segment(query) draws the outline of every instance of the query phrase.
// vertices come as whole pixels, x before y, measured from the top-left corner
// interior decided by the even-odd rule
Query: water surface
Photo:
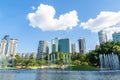
[[[55,70],[36,70],[38,69],[34,70],[30,70],[20,69],[18,70],[0,70],[0,80],[120,80],[120,71],[71,71]]]

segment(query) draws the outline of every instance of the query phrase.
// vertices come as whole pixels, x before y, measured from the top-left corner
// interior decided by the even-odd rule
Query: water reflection
[[[120,80],[120,71],[69,71],[53,70],[9,70],[3,71],[5,70],[0,70],[0,80]]]
[[[7,73],[0,73],[0,80],[14,80],[15,77],[14,74],[9,73],[5,74]]]
[[[116,71],[110,72],[106,71],[108,72],[103,72],[99,71],[101,72],[98,72],[94,71],[96,72],[92,71],[56,71],[52,70],[54,71],[50,70],[41,70],[43,71],[38,71],[36,74],[36,79],[34,80],[119,80],[120,78],[120,72],[118,71],[117,73]]]
[[[69,71],[67,72],[55,70],[40,70],[38,71],[37,71],[36,75],[36,79],[34,80],[73,80],[71,79],[70,78],[71,74],[70,76]]]
[[[41,70],[43,71],[37,70],[36,75],[36,79],[34,80],[43,80],[41,79],[46,80],[47,80],[46,70]]]

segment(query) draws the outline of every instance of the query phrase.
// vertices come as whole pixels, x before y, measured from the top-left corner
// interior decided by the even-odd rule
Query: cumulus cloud
[[[103,31],[108,32],[114,33],[115,31],[116,33],[120,32],[120,27],[116,27],[118,26],[114,27],[111,27],[103,30]]]
[[[120,27],[112,27],[117,25],[120,24],[120,11],[118,12],[103,11],[102,12],[101,11],[99,15],[97,15],[97,17],[93,19],[94,18],[90,18],[87,22],[83,22],[79,25],[85,29],[91,30],[93,32],[97,32],[101,30],[105,29],[105,31],[118,32],[120,32]]]
[[[116,27],[118,26],[114,27],[111,27],[103,30],[105,33],[106,31],[106,33],[108,40],[108,41],[112,41],[113,39],[112,34],[116,32],[117,33],[119,33],[120,31],[120,27]]]
[[[30,21],[30,25],[35,28],[37,27],[38,28],[42,29],[44,31],[55,30],[53,31],[62,30],[71,29],[76,26],[77,26],[77,25],[79,21],[77,14],[77,11],[75,10],[69,12],[64,14],[60,15],[58,19],[56,18],[55,17],[56,12],[54,8],[55,7],[49,6],[51,5],[40,4],[40,6],[38,6],[37,10],[33,13],[29,13],[27,16],[28,20]]]

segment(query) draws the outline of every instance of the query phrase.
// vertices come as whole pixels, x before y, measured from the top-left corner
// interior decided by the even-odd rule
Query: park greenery
[[[50,54],[52,55],[54,54],[56,56],[59,54],[60,57],[58,58],[60,58],[58,62],[57,56],[55,60],[55,62],[49,62],[48,59],[48,55],[45,55],[43,60],[42,58],[41,60],[41,58],[37,60],[32,56],[31,56],[28,58],[23,58],[21,57],[17,54],[15,57],[15,62],[14,66],[19,66],[23,67],[26,66],[26,67],[30,66],[34,66],[49,65],[69,65],[70,68],[70,65],[73,70],[74,70],[78,69],[76,70],[95,70],[99,69],[99,54],[107,54],[114,53],[118,55],[120,58],[120,42],[108,42],[101,44],[100,47],[87,53],[81,53],[83,54],[77,53],[69,53],[70,57],[70,58],[68,63],[64,62],[64,54],[66,53],[58,52],[54,52]],[[12,55],[11,56],[12,58]]]

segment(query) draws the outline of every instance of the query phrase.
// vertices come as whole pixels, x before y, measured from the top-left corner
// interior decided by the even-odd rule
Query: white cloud
[[[104,29],[111,31],[120,31],[120,30],[117,29],[120,29],[120,27],[112,27],[118,25],[120,22],[120,11],[118,12],[117,12],[104,11],[100,12],[99,16],[98,14],[97,17],[93,19],[94,18],[90,18],[87,22],[83,22],[79,25],[85,29],[91,30],[93,32],[97,32]]]
[[[113,37],[112,38],[112,34],[116,32],[116,33],[120,32],[120,27],[112,27],[102,30],[105,31],[107,35],[108,41],[112,41]]]
[[[37,9],[33,6],[31,7],[33,11],[34,10]]]
[[[105,29],[104,30],[104,31],[114,33],[115,32],[119,33],[117,32],[120,32],[120,27],[119,27],[115,26],[117,27],[112,27]]]
[[[77,26],[77,25],[79,21],[77,14],[77,11],[74,10],[69,12],[65,14],[60,15],[58,19],[54,18],[56,13],[55,9],[53,9],[55,8],[49,5],[40,4],[40,6],[38,6],[37,10],[33,13],[29,13],[27,16],[27,17],[30,22],[30,24],[32,27],[36,27],[42,29],[44,31],[55,30],[53,31],[62,30],[71,29],[76,26]]]

